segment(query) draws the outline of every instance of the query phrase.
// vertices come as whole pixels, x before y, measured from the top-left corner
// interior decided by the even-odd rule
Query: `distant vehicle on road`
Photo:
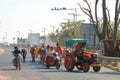
[[[10,43],[6,42],[5,43],[4,41],[3,46],[10,46]]]

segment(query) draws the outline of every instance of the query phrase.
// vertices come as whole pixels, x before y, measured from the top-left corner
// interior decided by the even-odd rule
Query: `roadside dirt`
[[[111,69],[104,66],[102,66],[101,70],[104,71],[115,71]]]
[[[4,76],[0,76],[0,80],[8,80],[7,77]]]
[[[0,47],[0,54],[4,53],[4,49],[1,49]]]
[[[109,61],[105,61],[101,64],[103,64],[103,66],[109,69],[120,72],[120,62],[113,62]]]

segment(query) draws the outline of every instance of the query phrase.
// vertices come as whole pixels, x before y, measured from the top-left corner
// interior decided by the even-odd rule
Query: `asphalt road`
[[[22,63],[22,69],[19,71],[14,69],[16,68],[12,65],[12,61],[13,57],[11,52],[13,49],[13,47],[1,47],[0,45],[0,48],[4,49],[5,51],[4,53],[0,54],[0,80],[120,80],[120,72],[116,72],[105,68],[103,66],[100,72],[95,72],[91,69],[88,73],[85,73],[81,71],[79,71],[76,69],[75,69],[71,72],[67,72],[64,67],[63,65],[58,71],[55,67],[51,67],[50,69],[45,68],[47,67],[45,66],[39,62],[39,58],[36,59],[38,60],[34,63],[31,62],[31,58],[29,53],[28,53],[26,61],[26,63]]]

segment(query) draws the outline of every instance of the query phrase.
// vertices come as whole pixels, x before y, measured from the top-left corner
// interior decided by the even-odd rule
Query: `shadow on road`
[[[55,69],[52,68],[51,70],[51,68],[49,69],[38,71],[39,72],[49,73],[50,71],[50,73],[53,72],[59,72],[72,73],[83,73],[85,72],[75,70],[70,72],[66,70],[58,69],[59,70]]]
[[[56,67],[55,66],[51,66],[49,69],[44,65],[46,64],[43,64],[38,61],[34,62],[36,63],[29,61],[28,62],[23,64],[27,65],[27,68],[32,69],[36,69],[38,73],[39,72],[47,73],[52,72],[60,72],[73,73],[85,73],[82,71],[76,70],[70,71],[66,71],[68,70],[63,69],[63,66],[60,67],[60,69],[56,69]],[[29,67],[28,68],[28,66],[29,66]]]
[[[10,69],[0,69],[2,71],[12,71],[17,69],[10,68],[12,69],[8,68]]]

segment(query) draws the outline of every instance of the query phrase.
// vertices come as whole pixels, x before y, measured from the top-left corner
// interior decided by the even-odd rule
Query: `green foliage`
[[[70,21],[66,22],[60,24],[61,29],[62,30],[57,33],[53,33],[49,34],[49,38],[50,37],[52,41],[57,42],[58,42],[63,46],[65,46],[65,41],[68,39],[76,38],[80,38],[80,33],[81,21],[75,22],[77,23],[73,22],[68,22]],[[73,33],[74,31],[74,35]]]
[[[54,42],[57,42],[57,35],[54,34],[56,33],[53,33],[49,34],[50,39]]]
[[[118,29],[117,34],[117,39],[120,39],[120,29]]]

